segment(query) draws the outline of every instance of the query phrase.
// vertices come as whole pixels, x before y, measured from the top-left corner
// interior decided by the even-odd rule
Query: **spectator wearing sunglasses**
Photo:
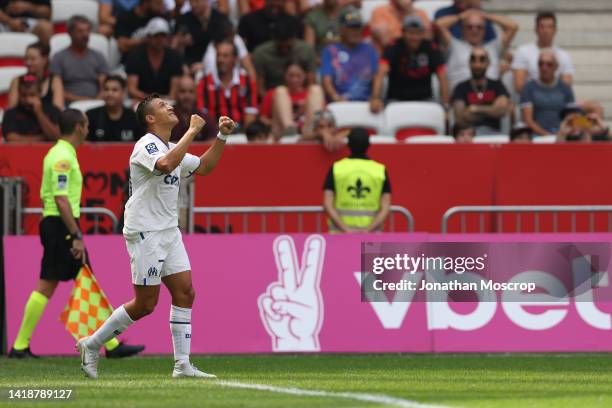
[[[486,75],[489,65],[489,59],[487,51],[481,47],[473,48],[469,60],[469,64],[472,75],[470,79],[457,85],[452,96],[453,106],[456,123],[461,125],[475,127],[477,135],[488,135],[501,133],[501,119],[511,110],[511,105],[508,92],[502,82],[494,79],[490,79]]]
[[[491,79],[500,79],[500,59],[511,43],[518,29],[518,24],[510,18],[482,12],[476,9],[469,9],[459,14],[442,17],[435,22],[440,32],[441,43],[448,51],[447,71],[449,84],[452,90],[458,84],[470,78],[469,56],[473,47],[483,47],[489,55],[489,67],[486,76]],[[501,27],[502,35],[491,41],[485,42],[485,29],[487,20]],[[458,39],[453,36],[450,30],[456,22],[461,22],[463,29],[463,39]]]
[[[574,102],[574,94],[571,88],[565,83],[557,78],[556,74],[558,67],[558,61],[555,52],[552,50],[541,51],[538,59],[539,77],[531,80],[527,82],[523,89],[520,100],[521,111],[523,119],[533,131],[535,135],[548,135],[555,134],[560,130],[561,118],[560,114],[567,105]]]

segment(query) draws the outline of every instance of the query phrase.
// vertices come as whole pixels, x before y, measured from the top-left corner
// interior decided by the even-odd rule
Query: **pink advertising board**
[[[192,353],[346,352],[500,352],[523,351],[612,351],[612,303],[594,296],[592,301],[575,302],[571,298],[566,304],[522,306],[498,301],[473,303],[422,302],[362,302],[360,288],[361,242],[534,242],[612,242],[612,234],[468,235],[416,234],[339,235],[275,234],[185,236],[184,240],[191,260],[196,298],[192,318],[193,328]],[[6,309],[9,347],[16,335],[25,303],[38,279],[42,249],[36,236],[4,238]],[[86,240],[94,273],[114,307],[132,298],[132,290],[128,256],[122,236],[88,236]],[[74,341],[59,321],[59,316],[69,297],[72,281],[60,285],[47,307],[30,345],[34,352],[42,354],[74,354]],[[132,343],[145,344],[147,353],[172,353],[168,323],[170,300],[164,289],[155,312],[132,326],[120,337]],[[605,276],[598,284],[608,284]]]

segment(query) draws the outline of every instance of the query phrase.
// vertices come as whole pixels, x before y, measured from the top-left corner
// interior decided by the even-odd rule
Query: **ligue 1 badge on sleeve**
[[[153,154],[159,152],[159,151],[155,143],[150,143],[145,146],[145,147],[147,151],[149,154]]]

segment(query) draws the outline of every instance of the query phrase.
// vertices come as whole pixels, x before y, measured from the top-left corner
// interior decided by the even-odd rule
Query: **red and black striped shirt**
[[[255,81],[249,78],[245,71],[237,70],[234,74],[234,76],[231,88],[226,89],[220,81],[211,73],[202,78],[198,84],[198,108],[207,112],[209,117],[217,119],[222,116],[229,116],[236,122],[243,126],[243,122],[246,114],[256,115],[258,113],[257,90]]]

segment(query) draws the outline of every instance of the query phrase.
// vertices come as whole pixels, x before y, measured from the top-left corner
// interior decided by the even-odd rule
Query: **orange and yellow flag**
[[[70,332],[77,341],[82,338],[91,335],[96,329],[100,327],[113,311],[112,307],[88,265],[84,265],[75,280],[75,285],[68,303],[61,314],[60,319],[65,325],[66,329]]]

